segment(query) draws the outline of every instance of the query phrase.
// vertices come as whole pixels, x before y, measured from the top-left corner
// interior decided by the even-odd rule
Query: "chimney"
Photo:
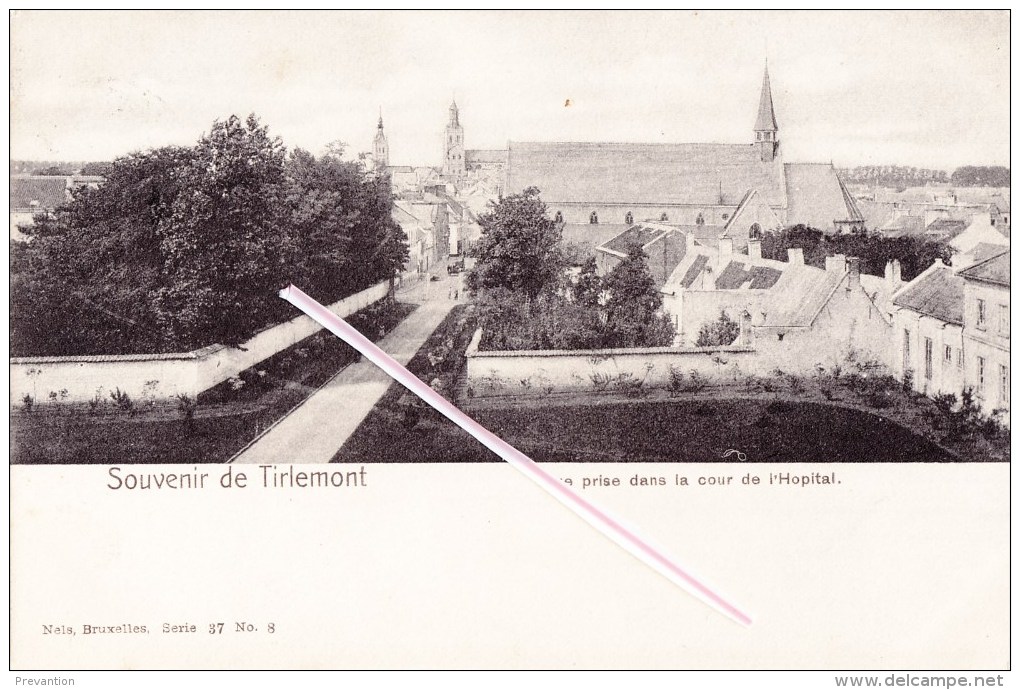
[[[849,275],[847,286],[847,290],[849,291],[860,287],[860,257],[851,257],[847,259],[846,263]]]
[[[891,294],[901,287],[901,268],[898,260],[893,260],[886,263],[884,274],[886,290]]]
[[[761,259],[761,240],[756,238],[748,239],[747,251],[749,258],[756,259]]]
[[[792,265],[804,265],[803,248],[788,248],[788,262]]]
[[[719,243],[719,252],[720,256],[728,256],[732,254],[733,248],[733,243],[732,239],[727,237],[728,238],[720,238]]]
[[[846,256],[842,254],[835,254],[837,255],[827,256],[825,262],[825,270],[828,271],[845,272],[847,269],[847,263]]]

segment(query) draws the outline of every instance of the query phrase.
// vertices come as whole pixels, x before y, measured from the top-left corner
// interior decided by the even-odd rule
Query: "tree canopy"
[[[490,211],[479,218],[483,234],[472,252],[477,260],[475,266],[467,275],[467,284],[472,293],[500,288],[523,294],[532,299],[560,278],[565,266],[560,246],[561,230],[546,214],[546,205],[540,200],[538,188],[530,187],[520,193],[501,198],[496,202],[490,202]]]
[[[279,289],[292,281],[323,302],[332,302],[390,276],[406,261],[407,245],[391,214],[392,197],[387,179],[371,179],[360,165],[328,156],[318,159],[299,149],[290,154],[253,115],[244,120],[234,117],[216,122],[194,147],[169,147],[123,156],[109,165],[103,185],[76,190],[73,200],[50,216],[38,216],[27,243],[12,243],[12,353],[31,355],[106,354],[186,350],[214,343],[237,344],[267,325],[292,316],[292,312],[276,295]]]
[[[861,270],[865,273],[878,276],[883,276],[887,262],[895,259],[901,262],[903,280],[911,280],[938,260],[951,261],[952,250],[946,243],[933,241],[920,236],[907,236],[891,238],[872,232],[844,234],[828,234],[801,224],[775,233],[766,233],[762,239],[762,257],[786,262],[789,248],[802,248],[806,265],[824,268],[826,256],[842,254],[861,258]]]

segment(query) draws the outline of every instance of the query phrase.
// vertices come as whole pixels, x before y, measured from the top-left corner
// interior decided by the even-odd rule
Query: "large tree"
[[[605,285],[608,295],[605,307],[607,316],[606,325],[608,346],[615,347],[662,346],[671,344],[675,336],[675,330],[670,319],[661,313],[662,299],[647,265],[647,256],[638,243],[633,243],[628,249],[628,255],[606,276]]]
[[[468,287],[474,293],[501,287],[533,299],[545,289],[557,283],[563,275],[564,263],[560,246],[561,230],[546,214],[547,208],[540,198],[538,189],[530,186],[521,193],[500,198],[498,202],[490,202],[490,211],[479,218],[482,235],[473,252],[477,262],[467,277]]]
[[[234,117],[215,123],[209,133],[192,148],[171,147],[121,157],[112,164],[98,189],[79,189],[71,202],[50,216],[39,216],[28,243],[12,243],[12,351],[26,355],[108,354],[186,350],[214,343],[237,344],[268,324],[292,316],[292,310],[276,296],[279,288],[293,281],[328,302],[391,276],[406,258],[406,244],[391,216],[392,198],[387,180],[369,179],[362,167],[330,157],[318,160],[301,151],[287,159],[282,143],[252,116],[245,120]]]

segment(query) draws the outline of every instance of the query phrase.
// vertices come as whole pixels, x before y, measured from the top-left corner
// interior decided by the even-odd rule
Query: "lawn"
[[[11,464],[72,464],[203,463],[224,462],[358,357],[356,352],[330,333],[321,331],[198,396],[190,416],[183,406],[146,404],[142,401],[131,401],[130,407],[118,407],[108,398],[94,409],[90,406],[55,405],[30,411],[19,409],[11,414]],[[410,304],[384,302],[356,313],[348,320],[375,341],[415,309]]]
[[[879,381],[873,386],[846,374],[835,384],[832,379],[787,381],[788,375],[755,384],[711,386],[694,392],[643,391],[633,398],[620,393],[534,396],[499,399],[470,399],[463,395],[464,350],[475,325],[470,306],[460,306],[451,313],[408,364],[412,372],[439,389],[483,425],[539,462],[680,462],[721,461],[727,449],[744,452],[748,462],[944,462],[1009,460],[1009,436],[1000,431],[990,438],[978,432],[952,441],[931,424],[933,404],[928,399],[904,391],[898,382]],[[398,384],[394,384],[335,457],[333,462],[483,462],[500,460],[456,425],[421,405]]]

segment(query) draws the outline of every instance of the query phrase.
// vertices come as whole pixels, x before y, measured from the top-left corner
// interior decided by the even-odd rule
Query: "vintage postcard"
[[[1010,11],[708,12],[408,12],[12,11],[10,20],[10,294],[11,668],[27,672],[84,669],[618,668],[992,671],[1009,669],[1010,363]],[[354,348],[284,298],[304,292],[368,339]],[[376,365],[371,342],[423,383],[416,391]]]

